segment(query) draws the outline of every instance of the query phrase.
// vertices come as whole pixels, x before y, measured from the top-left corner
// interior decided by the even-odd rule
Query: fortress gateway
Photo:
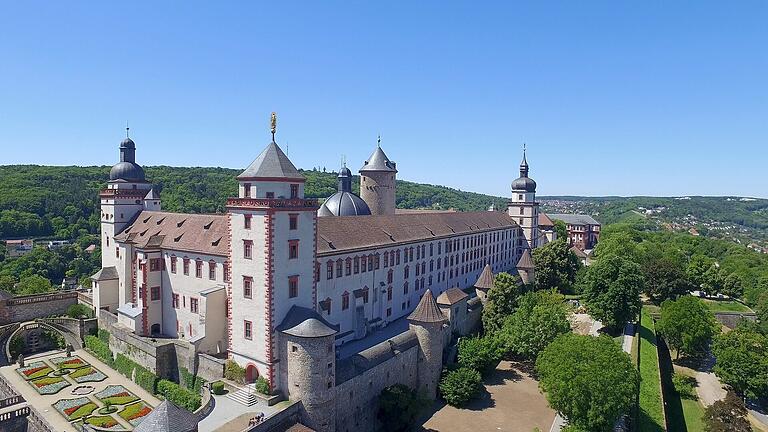
[[[518,270],[526,282],[533,274],[529,250],[552,239],[553,231],[539,228],[538,204],[535,199],[536,184],[528,175],[528,165],[524,155],[518,178],[512,182],[512,197],[505,212],[402,212],[395,209],[396,166],[378,146],[360,170],[360,196],[351,191],[352,172],[344,166],[339,172],[339,191],[321,204],[304,196],[305,179],[275,142],[274,117],[271,142],[238,177],[238,196],[227,199],[225,214],[189,214],[162,212],[160,196],[135,160],[135,143],[128,137],[120,145],[120,161],[112,168],[107,188],[100,192],[101,212],[102,269],[93,276],[94,305],[100,313],[100,324],[142,338],[169,338],[188,349],[186,368],[196,369],[201,355],[231,359],[246,369],[246,382],[265,376],[274,394],[302,402],[301,422],[319,431],[372,430],[376,421],[375,400],[382,388],[400,382],[435,396],[445,348],[454,335],[466,334],[478,323],[485,292],[491,287],[493,272]]]

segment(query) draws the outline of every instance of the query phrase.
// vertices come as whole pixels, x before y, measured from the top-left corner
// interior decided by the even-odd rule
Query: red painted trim
[[[287,209],[293,211],[307,210],[319,208],[317,199],[311,199],[295,198],[291,199],[277,198],[228,198],[226,204],[227,208],[250,209]]]
[[[312,212],[313,226],[313,238],[314,246],[312,249],[312,278],[311,276],[312,284],[312,290],[313,310],[317,307],[317,278],[315,277],[316,265],[317,237],[317,211]]]
[[[303,183],[307,180],[304,178],[296,178],[274,177],[237,177],[236,179],[239,181],[268,181],[277,182],[298,183]]]
[[[273,321],[274,317],[273,293],[274,261],[274,211],[268,211],[264,218],[265,222],[265,237],[266,241],[265,248],[265,313],[265,350],[270,390],[274,389],[275,377],[275,372],[273,364],[273,333],[274,325]]]
[[[147,276],[146,261],[143,265],[144,269],[142,272],[142,287],[140,291],[142,303],[142,327],[143,335],[148,335],[149,333],[147,311],[148,313],[147,290]]]
[[[226,286],[227,300],[226,298],[227,304],[228,316],[226,317],[227,321],[227,330],[228,344],[227,349],[229,353],[228,357],[232,359],[232,334],[233,330],[232,321],[233,314],[232,303],[233,291],[232,282],[232,275],[233,271],[232,264],[233,249],[232,232],[232,213],[227,213],[227,224],[228,234],[230,241],[229,254],[227,257],[227,267],[229,271],[229,275],[228,282],[225,281]]]

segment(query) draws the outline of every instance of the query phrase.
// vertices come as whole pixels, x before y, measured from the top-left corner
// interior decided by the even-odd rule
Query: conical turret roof
[[[390,161],[386,155],[381,148],[382,147],[377,147],[373,153],[365,163],[360,169],[360,172],[370,171],[374,171],[397,172],[396,168],[394,163]]]
[[[517,265],[518,270],[519,269],[532,269],[534,268],[534,264],[529,249],[525,249]]]
[[[273,140],[259,155],[237,178],[240,180],[266,178],[293,179],[304,180],[304,176],[300,174],[294,165],[276,143]]]
[[[194,414],[175,405],[167,400],[164,400],[144,418],[134,430],[137,432],[189,432],[197,430],[197,420]]]
[[[481,289],[489,289],[493,288],[494,276],[490,264],[487,263],[479,277],[474,286]]]
[[[408,320],[411,321],[426,323],[438,323],[447,321],[446,317],[442,314],[429,288],[424,294],[414,311],[408,316]]]

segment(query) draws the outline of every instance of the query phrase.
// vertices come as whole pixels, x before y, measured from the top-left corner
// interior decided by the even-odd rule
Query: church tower
[[[160,210],[160,199],[158,194],[153,191],[150,183],[146,181],[145,174],[143,168],[135,162],[136,147],[134,142],[128,135],[128,128],[126,128],[126,137],[119,146],[120,161],[111,168],[107,188],[100,191],[101,224],[102,268],[117,266],[119,259],[119,253],[113,237],[123,231],[133,220],[136,215],[148,206],[153,210]]]
[[[380,139],[379,137],[377,148],[359,171],[361,176],[360,189],[360,195],[370,209],[371,215],[388,215],[395,214],[395,209],[396,175],[397,171],[395,162],[390,161],[380,146]]]
[[[526,151],[524,146],[523,153],[523,157],[520,167],[520,176],[511,183],[512,197],[508,204],[508,215],[518,223],[527,242],[527,248],[533,248],[537,247],[538,233],[538,216],[539,212],[538,205],[536,201],[536,182],[528,176],[529,172],[529,168],[526,157]]]
[[[231,276],[228,292],[228,324],[230,357],[246,369],[246,380],[251,383],[259,376],[264,376],[274,388],[278,385],[276,378],[284,363],[279,363],[275,328],[283,320],[290,309],[295,306],[316,311],[315,260],[316,244],[317,200],[304,198],[305,179],[275,142],[276,116],[272,114],[272,140],[258,156],[237,178],[239,185],[238,197],[227,200],[231,238],[230,251]]]

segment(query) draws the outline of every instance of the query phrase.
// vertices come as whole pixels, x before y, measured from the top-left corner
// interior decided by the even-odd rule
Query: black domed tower
[[[352,173],[344,164],[341,169],[338,176],[338,191],[328,198],[323,204],[318,211],[318,216],[322,217],[329,216],[351,216],[370,215],[371,211],[367,203],[357,195],[352,192]]]
[[[533,179],[529,177],[529,168],[526,156],[526,149],[524,145],[523,152],[523,158],[520,165],[520,176],[511,183],[512,197],[508,204],[508,213],[518,224],[521,228],[529,249],[537,247],[538,231],[538,202],[536,202],[536,183]],[[519,255],[523,252],[519,250]]]

